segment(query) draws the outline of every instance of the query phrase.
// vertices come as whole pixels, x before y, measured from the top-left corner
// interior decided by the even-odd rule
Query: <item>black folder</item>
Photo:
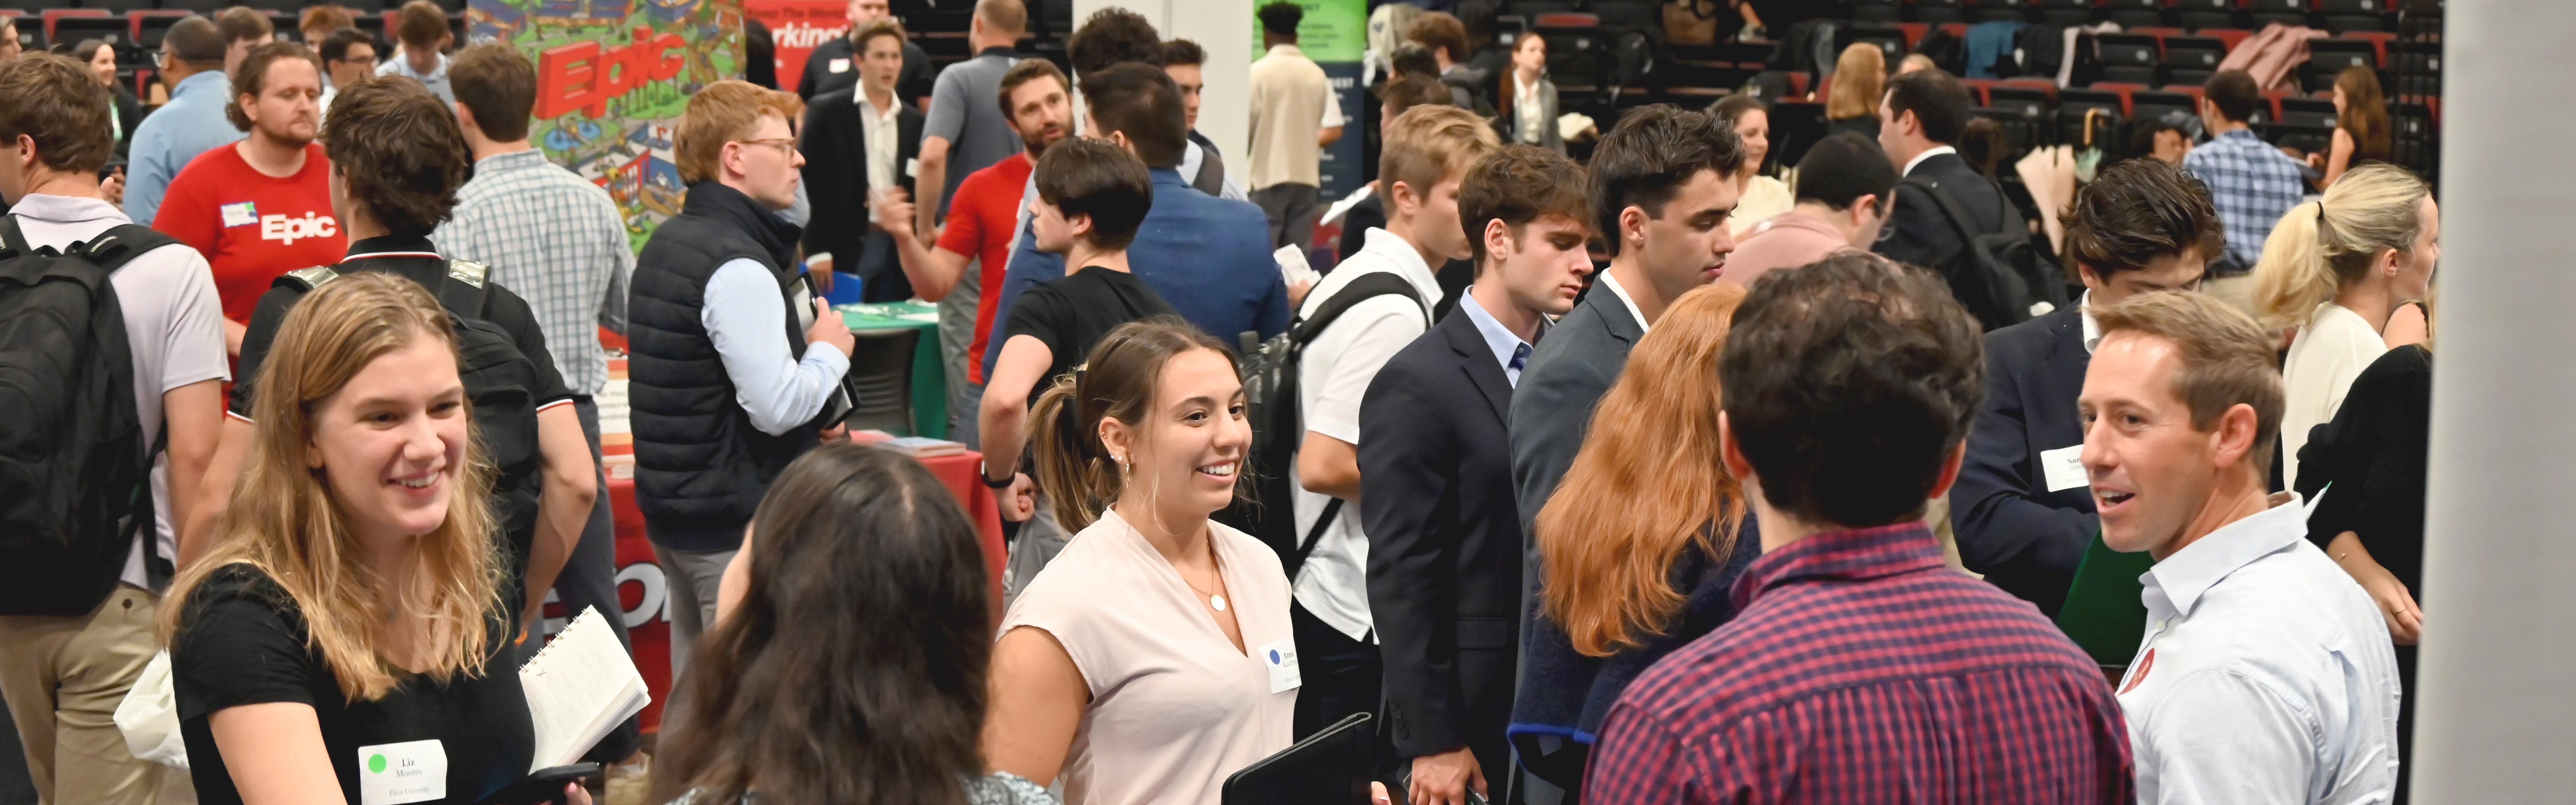
[[[1369,805],[1371,797],[1368,756],[1374,733],[1368,713],[1355,713],[1342,721],[1232,774],[1223,785],[1221,805]]]

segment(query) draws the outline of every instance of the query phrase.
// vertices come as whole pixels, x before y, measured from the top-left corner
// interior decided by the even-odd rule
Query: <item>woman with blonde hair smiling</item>
[[[1744,489],[1716,460],[1721,396],[1716,374],[1733,313],[1747,292],[1743,286],[1720,283],[1697,288],[1679,297],[1635,348],[1620,376],[1598,405],[1582,449],[1534,523],[1541,582],[1509,735],[1530,771],[1570,791],[1579,786],[1588,748],[1622,689],[1654,661],[1731,619],[1735,611],[1727,589],[1760,550]]]
[[[401,276],[361,271],[329,281],[287,312],[255,388],[256,431],[240,479],[208,553],[176,579],[161,627],[170,648],[178,713],[197,791],[202,802],[480,801],[527,775],[535,748],[530,715],[517,675],[507,666],[516,600],[486,494],[493,475],[476,442],[450,318],[424,288]],[[445,771],[399,784],[384,780],[380,764]],[[586,805],[588,796],[572,784],[563,796]]]

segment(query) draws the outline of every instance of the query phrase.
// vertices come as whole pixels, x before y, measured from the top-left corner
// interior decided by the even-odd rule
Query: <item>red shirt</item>
[[[173,180],[151,226],[198,249],[208,260],[226,319],[245,324],[272,281],[289,270],[338,263],[346,252],[347,241],[332,209],[328,183],[329,164],[321,144],[307,144],[303,169],[289,177],[272,177],[257,171],[241,156],[239,143],[211,149],[195,157]]]
[[[1996,805],[2134,802],[2133,762],[2122,712],[2099,667],[2030,604],[1947,567],[1932,535],[1919,522],[1816,534],[1760,555],[1731,590],[1740,610],[1734,619],[1653,665],[1620,695],[1592,752],[1583,788],[1584,800],[1626,803],[1813,803],[1817,805],[1954,802]]]
[[[979,259],[980,294],[973,338],[968,350],[970,382],[983,384],[982,359],[986,351],[1017,226],[1020,202],[1034,166],[1025,151],[970,174],[962,181],[950,205],[951,215],[936,246],[955,253]]]

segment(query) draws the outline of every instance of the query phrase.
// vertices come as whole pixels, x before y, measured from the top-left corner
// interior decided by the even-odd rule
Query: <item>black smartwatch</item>
[[[1016,472],[997,481],[989,476],[989,465],[979,462],[979,478],[989,488],[998,490],[1009,488],[1016,480],[1017,476]]]

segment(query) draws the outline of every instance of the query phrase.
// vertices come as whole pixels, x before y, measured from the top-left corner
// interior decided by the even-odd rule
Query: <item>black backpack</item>
[[[1990,233],[1976,232],[1974,220],[1938,182],[1911,176],[1900,183],[1935,200],[1965,246],[1948,276],[1955,298],[1990,331],[2025,321],[2046,311],[2033,308],[2043,302],[2053,309],[2067,305],[2064,274],[2032,244],[2020,216],[1996,185],[2003,232]]]
[[[455,319],[460,376],[467,393],[484,459],[498,471],[492,489],[495,519],[513,547],[514,571],[524,571],[515,564],[526,560],[534,538],[542,480],[535,398],[542,377],[535,360],[520,350],[510,333],[487,319],[486,267],[477,263],[452,259],[445,279],[430,290]],[[289,272],[273,282],[273,287],[293,289],[300,296],[341,275],[333,267],[315,267]]]
[[[1337,515],[1345,502],[1334,497],[1303,536],[1298,535],[1292,506],[1297,489],[1289,476],[1305,433],[1302,423],[1299,377],[1303,349],[1349,308],[1364,300],[1384,295],[1401,295],[1420,306],[1424,301],[1409,281],[1392,273],[1375,272],[1357,277],[1325,301],[1311,318],[1295,322],[1288,330],[1264,342],[1253,331],[1240,334],[1243,351],[1241,370],[1253,440],[1242,471],[1250,472],[1254,485],[1252,497],[1216,514],[1215,519],[1258,538],[1277,552],[1292,583],[1322,534]],[[1426,327],[1431,317],[1425,308]]]
[[[155,508],[148,475],[159,440],[147,444],[136,408],[132,358],[120,304],[108,277],[132,259],[176,240],[136,224],[121,225],[64,250],[29,248],[14,217],[0,214],[0,413],[0,538],[0,615],[79,615],[91,611],[114,590],[137,535],[154,534]],[[167,563],[154,556],[155,578],[166,577]]]

